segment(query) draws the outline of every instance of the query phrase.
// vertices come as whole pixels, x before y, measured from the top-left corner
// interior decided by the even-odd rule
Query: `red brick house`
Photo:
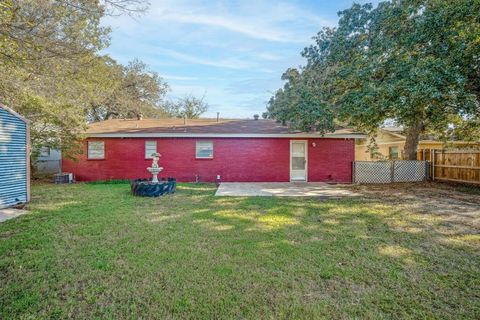
[[[292,132],[286,127],[272,120],[232,120],[198,119],[194,120],[174,119],[165,119],[121,120],[117,119],[94,123],[89,126],[83,146],[83,154],[75,161],[64,158],[62,165],[63,172],[72,172],[78,181],[144,178],[151,177],[146,169],[151,163],[151,154],[158,151],[161,155],[159,165],[164,168],[161,177],[176,177],[178,181],[189,182],[195,181],[213,182],[217,179],[227,182],[273,182],[306,181],[315,182],[324,181],[348,183],[352,182],[352,164],[355,154],[355,139],[366,137],[349,129],[341,129],[323,136],[317,133]]]

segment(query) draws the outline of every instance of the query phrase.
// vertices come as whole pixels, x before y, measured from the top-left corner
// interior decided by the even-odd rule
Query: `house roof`
[[[382,132],[401,139],[403,140],[406,140],[406,136],[403,135],[403,129],[400,130],[399,128],[380,128],[380,132],[381,130]]]
[[[306,133],[298,131],[292,131],[274,120],[226,119],[187,119],[170,118],[168,119],[115,119],[92,123],[89,126],[86,132],[87,136],[92,137],[204,137],[308,137],[322,137],[320,133]],[[335,132],[326,134],[323,137],[330,138],[365,138],[363,134],[347,128],[338,128]]]

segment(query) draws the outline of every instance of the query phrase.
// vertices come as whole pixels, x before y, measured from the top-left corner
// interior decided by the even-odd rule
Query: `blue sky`
[[[300,54],[303,48],[312,43],[311,38],[324,26],[334,27],[338,20],[337,11],[350,7],[353,2],[341,0],[335,1],[321,0],[313,1],[214,1],[150,0],[151,5],[149,11],[144,15],[136,19],[126,16],[105,18],[104,23],[112,27],[111,46],[104,51],[122,64],[137,58],[148,64],[150,69],[159,73],[170,85],[169,99],[176,99],[188,93],[205,97],[211,108],[204,116],[213,118],[218,111],[223,118],[250,118],[256,113],[260,114],[265,111],[266,103],[274,91],[282,86],[281,75],[288,67],[295,67],[305,63]],[[355,1],[362,3],[371,1]]]

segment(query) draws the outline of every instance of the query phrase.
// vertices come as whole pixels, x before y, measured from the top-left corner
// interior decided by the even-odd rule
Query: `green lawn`
[[[395,204],[374,199],[321,200],[294,198],[214,198],[214,185],[181,184],[176,195],[159,198],[133,198],[127,184],[77,184],[73,185],[37,185],[33,187],[31,214],[0,224],[0,318],[112,318],[193,318],[204,319],[221,318],[248,319],[318,318],[480,318],[480,253],[479,229],[450,225],[439,215],[403,211]]]

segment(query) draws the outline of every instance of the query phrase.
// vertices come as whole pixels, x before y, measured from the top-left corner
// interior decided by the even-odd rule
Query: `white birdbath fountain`
[[[159,167],[158,162],[161,155],[158,153],[153,153],[152,155],[153,161],[151,166],[146,169],[153,175],[151,180],[142,178],[133,180],[130,181],[131,190],[134,196],[149,197],[156,197],[175,193],[176,189],[176,180],[174,177],[162,178],[160,182],[158,179],[158,174],[163,171],[163,167]]]
[[[160,153],[153,153],[152,155],[153,159],[151,167],[148,167],[147,170],[148,171],[152,174],[152,183],[158,183],[158,175],[163,169],[163,167],[159,167],[158,164],[158,162],[160,158]]]

